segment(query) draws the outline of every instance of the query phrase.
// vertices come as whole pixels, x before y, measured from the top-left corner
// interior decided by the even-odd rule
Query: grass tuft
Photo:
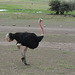
[[[61,64],[58,66],[63,67],[66,69],[75,69],[75,67],[73,65]]]

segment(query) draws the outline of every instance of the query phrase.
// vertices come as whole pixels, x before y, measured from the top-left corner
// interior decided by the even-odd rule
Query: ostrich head
[[[13,41],[14,39],[14,34],[10,33],[7,33],[5,37],[5,39],[9,42]]]
[[[44,19],[40,19],[39,22],[42,22],[43,20]]]

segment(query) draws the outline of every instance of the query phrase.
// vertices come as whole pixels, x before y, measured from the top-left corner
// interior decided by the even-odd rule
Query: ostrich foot
[[[21,59],[24,64],[28,66],[30,66],[30,64],[27,64],[25,58],[26,57],[22,57]]]
[[[30,66],[30,64],[24,63],[25,65]]]

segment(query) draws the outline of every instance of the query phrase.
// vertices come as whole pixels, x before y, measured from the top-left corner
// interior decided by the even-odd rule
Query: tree
[[[69,2],[65,1],[56,0],[52,0],[49,2],[50,10],[55,11],[58,16],[59,12],[62,16],[64,13],[65,11],[67,14],[67,12],[75,10],[75,0],[74,2],[70,1]]]
[[[62,2],[60,6],[60,14],[63,15],[65,13],[63,12],[67,12],[71,11],[70,6],[67,2]]]
[[[71,11],[75,10],[75,1],[71,2],[72,1],[69,2],[70,8]]]
[[[50,10],[55,11],[56,11],[57,16],[59,13],[60,5],[60,1],[58,0],[52,0],[49,2]]]

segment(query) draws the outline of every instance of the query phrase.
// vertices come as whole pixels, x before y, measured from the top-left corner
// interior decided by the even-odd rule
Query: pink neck
[[[42,34],[44,34],[44,29],[41,23],[41,21],[39,21],[40,26],[42,30]]]

